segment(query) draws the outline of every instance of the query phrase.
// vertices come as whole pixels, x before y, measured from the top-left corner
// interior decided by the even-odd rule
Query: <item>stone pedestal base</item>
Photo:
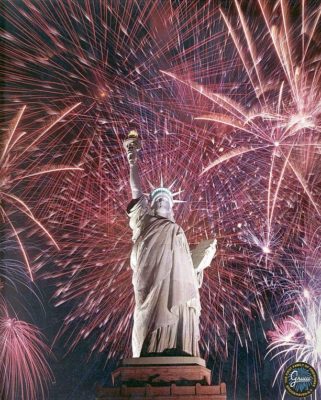
[[[197,357],[144,357],[140,358],[124,359],[121,364],[112,374],[113,387],[109,388],[98,388],[97,393],[97,400],[143,399],[174,400],[192,399],[205,400],[226,400],[226,387],[224,383],[216,386],[211,386],[211,371],[205,367],[205,361]]]

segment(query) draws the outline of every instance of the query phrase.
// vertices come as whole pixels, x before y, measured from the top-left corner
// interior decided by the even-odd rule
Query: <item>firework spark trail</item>
[[[10,316],[8,309],[2,297],[0,297],[0,368],[1,372],[0,391],[1,396],[7,399],[16,399],[17,396],[23,400],[46,399],[48,384],[54,379],[46,358],[50,353],[50,349],[43,341],[41,333],[35,326]]]
[[[17,186],[29,182],[30,186],[30,178],[68,171],[78,171],[82,169],[77,166],[57,165],[45,165],[40,167],[29,162],[32,158],[32,152],[41,142],[48,133],[60,120],[68,115],[79,104],[77,104],[62,113],[59,117],[54,119],[48,126],[43,129],[37,130],[35,134],[29,134],[25,132],[21,132],[18,127],[25,110],[25,106],[21,109],[13,120],[9,129],[2,139],[2,151],[0,157],[1,176],[0,193],[1,198],[0,213],[1,217],[4,223],[9,225],[18,243],[29,274],[30,280],[34,280],[32,268],[27,251],[15,222],[13,212],[21,212],[31,222],[39,228],[40,234],[44,233],[59,250],[59,247],[53,236],[43,224],[34,214],[32,210],[21,196],[15,194],[17,191]],[[28,165],[27,169],[22,167]]]

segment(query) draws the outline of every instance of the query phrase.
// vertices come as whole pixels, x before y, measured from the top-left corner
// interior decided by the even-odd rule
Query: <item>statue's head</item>
[[[151,207],[155,214],[155,215],[167,218],[169,219],[173,219],[173,196],[170,190],[166,188],[162,187],[161,187],[154,189],[151,193],[150,197],[151,203]]]

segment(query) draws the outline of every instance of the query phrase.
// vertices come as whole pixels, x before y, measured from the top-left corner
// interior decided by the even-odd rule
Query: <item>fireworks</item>
[[[98,328],[102,331],[93,347],[103,351],[107,346],[110,356],[121,353],[130,354],[130,339],[133,298],[130,267],[128,261],[131,248],[129,228],[125,210],[128,202],[129,190],[125,153],[121,165],[108,180],[109,170],[114,164],[114,158],[110,159],[110,168],[94,168],[84,172],[87,176],[86,186],[78,194],[78,202],[68,216],[79,226],[70,226],[60,238],[62,252],[58,260],[60,267],[59,272],[51,271],[45,277],[59,279],[56,295],[58,305],[74,299],[80,299],[70,315],[65,318],[66,327],[77,326],[82,320],[86,321],[77,335],[73,334],[69,344],[72,348],[81,339],[86,338]],[[204,283],[203,300],[204,319],[202,323],[204,332],[204,342],[209,341],[225,355],[227,351],[225,339],[229,328],[238,330],[241,324],[246,322],[246,316],[250,316],[252,309],[258,306],[260,295],[256,296],[255,300],[248,300],[247,295],[252,292],[256,276],[255,270],[251,272],[245,262],[242,269],[236,267],[240,257],[243,261],[246,255],[239,255],[234,247],[218,252],[215,263],[209,271]],[[177,183],[173,190],[181,191],[180,200],[187,200],[175,207],[175,217],[184,227],[190,243],[195,244],[205,237],[212,237],[215,231],[219,237],[219,231],[215,227],[225,223],[218,217],[219,209],[217,205],[208,203],[205,195],[191,173],[179,161],[186,150],[183,142],[168,136],[155,144],[153,140],[144,143],[144,147],[150,150],[150,156],[142,159],[143,174],[145,190],[149,191],[149,182],[159,182],[161,172],[166,185],[173,178]],[[105,145],[97,143],[90,162],[109,158]],[[233,285],[233,281],[249,270],[248,282],[240,281],[238,286]],[[197,193],[197,204],[203,203],[202,209],[194,209],[195,193]],[[163,148],[172,150],[168,157],[162,158]],[[229,226],[231,236],[235,236],[234,223]],[[161,171],[155,171],[153,164],[162,165]],[[176,169],[172,169],[173,157],[177,157]],[[211,213],[218,215],[215,225],[211,218]],[[220,241],[228,243],[231,238],[222,236]],[[215,330],[211,333],[207,331],[207,326],[214,326]],[[60,210],[59,218],[63,218],[63,209]],[[231,215],[237,215],[237,211],[230,210]],[[241,308],[243,313],[237,314],[236,310]],[[58,209],[52,201],[53,211]],[[216,292],[212,290],[213,286],[217,287]],[[195,150],[195,158],[199,154]],[[101,157],[97,156],[96,150]]]
[[[258,2],[266,26],[267,34],[264,41],[266,47],[260,55],[258,47],[262,43],[251,34],[250,21],[246,19],[238,1],[234,1],[239,15],[237,28],[233,28],[231,21],[221,9],[221,14],[229,34],[236,49],[248,79],[248,90],[242,102],[235,101],[237,92],[225,93],[212,92],[202,85],[184,79],[170,72],[163,71],[164,74],[187,86],[212,102],[221,113],[212,113],[195,118],[220,124],[232,129],[232,135],[236,136],[231,141],[232,145],[230,150],[224,151],[224,155],[217,155],[214,161],[203,169],[202,174],[208,173],[221,164],[235,160],[251,160],[245,156],[252,153],[266,161],[264,167],[256,171],[262,175],[260,180],[265,186],[266,217],[263,250],[266,255],[271,252],[270,246],[276,226],[286,221],[280,221],[281,214],[275,210],[277,206],[291,196],[288,189],[289,179],[293,181],[292,185],[302,192],[313,206],[317,215],[320,215],[319,207],[306,176],[311,171],[317,169],[315,163],[319,158],[320,141],[319,143],[321,105],[320,100],[320,84],[321,70],[319,65],[306,56],[313,51],[315,29],[319,21],[320,13],[315,10],[309,14],[302,3],[302,53],[300,58],[298,51],[298,40],[294,40],[295,31],[290,29],[290,17],[287,3],[283,1],[276,5],[272,13],[264,2]],[[267,52],[270,59],[277,61],[279,68],[271,71],[263,67],[263,60],[268,63]],[[275,13],[280,13],[280,24],[274,23]],[[238,141],[237,132],[241,133],[242,144]],[[310,158],[310,164],[306,165],[306,157]],[[244,36],[246,47],[242,42]]]
[[[1,245],[4,246],[0,269],[0,292],[5,293],[5,285],[13,286],[17,292],[23,286],[28,287],[28,278],[33,282],[35,273],[42,266],[39,260],[39,252],[37,248],[37,238],[43,249],[48,242],[59,250],[59,245],[43,222],[45,218],[39,218],[40,211],[49,218],[45,212],[46,196],[43,194],[48,192],[46,185],[50,186],[51,196],[56,192],[55,185],[62,181],[62,175],[65,177],[82,169],[80,167],[51,161],[57,157],[51,155],[47,145],[52,150],[55,143],[59,142],[59,125],[79,104],[75,104],[53,118],[46,125],[42,124],[36,128],[28,126],[25,132],[21,126],[27,125],[24,120],[26,106],[22,107],[12,120],[8,129],[3,130],[0,158],[1,171],[0,176],[0,214],[2,222],[1,235]],[[46,397],[47,385],[54,378],[45,357],[51,352],[43,340],[41,333],[35,326],[11,316],[4,298],[0,295],[0,357],[1,373],[0,396],[10,399],[20,398],[24,400],[33,400]],[[38,202],[42,204],[36,213],[32,206]],[[27,273],[23,272],[26,267]]]
[[[1,373],[0,390],[0,394],[6,399],[16,399],[18,397],[23,400],[33,400],[46,398],[47,384],[54,379],[45,357],[50,353],[50,349],[43,341],[42,335],[36,327],[9,315],[10,314],[1,296],[0,301],[0,369]]]
[[[56,108],[71,111],[80,102],[70,127],[54,125],[60,139],[52,142],[40,133],[40,138],[53,145],[64,168],[81,167],[76,179],[70,174],[52,188],[47,185],[38,193],[31,194],[29,184],[22,193],[35,204],[33,209],[27,208],[25,198],[15,195],[10,201],[47,235],[57,242],[61,252],[45,251],[40,260],[49,268],[41,276],[55,279],[57,304],[68,302],[75,305],[64,321],[63,333],[72,327],[69,348],[95,333],[93,349],[108,350],[108,357],[128,353],[133,301],[129,263],[130,235],[125,212],[129,198],[128,173],[122,142],[130,129],[138,129],[142,144],[140,169],[146,192],[163,177],[165,184],[175,182],[173,190],[180,191],[180,199],[186,201],[175,208],[175,218],[184,229],[191,245],[217,234],[219,254],[207,272],[202,292],[202,345],[207,355],[217,351],[223,356],[229,355],[227,340],[229,332],[235,332],[241,345],[248,347],[252,339],[249,320],[254,316],[265,320],[271,318],[270,312],[277,308],[284,321],[278,336],[296,338],[310,323],[304,316],[287,318],[287,314],[299,315],[298,299],[305,288],[307,297],[312,289],[318,305],[320,291],[310,283],[319,278],[319,268],[310,268],[312,255],[320,238],[320,152],[321,76],[319,39],[321,8],[316,3],[279,1],[235,2],[228,7],[214,2],[193,2],[113,1],[109,2],[26,0],[22,2],[9,1],[6,13],[7,28],[0,33],[5,42],[7,59],[2,69],[7,81],[5,110],[11,115],[19,104],[27,104],[30,110],[29,125],[33,127],[45,113],[57,114]],[[39,171],[50,172],[50,168],[41,169],[29,155],[25,162],[33,160],[28,175],[40,183]],[[17,229],[15,233],[31,277],[33,271]],[[4,202],[13,192],[2,189]],[[9,132],[20,140],[14,128],[21,112]],[[51,264],[53,253],[58,270]],[[43,150],[44,162],[50,152]],[[57,120],[65,121],[63,113]]]
[[[191,10],[187,3],[164,5],[157,3],[125,3],[121,5],[100,3],[96,6],[79,3],[37,3],[38,10],[27,1],[22,7],[12,3],[7,21],[20,31],[22,25],[29,28],[30,17],[40,28],[45,21],[46,31],[45,36],[33,30],[28,37],[24,31],[23,36],[3,34],[13,65],[20,64],[22,52],[30,67],[23,72],[29,77],[22,80],[9,63],[4,67],[8,83],[7,95],[10,101],[26,101],[36,114],[41,109],[47,110],[49,103],[68,105],[81,100],[78,122],[74,128],[87,141],[77,142],[84,172],[82,179],[61,186],[61,194],[51,197],[47,210],[53,217],[46,225],[59,238],[60,254],[57,261],[63,269],[45,275],[59,277],[57,293],[58,304],[79,297],[79,305],[65,320],[67,326],[83,319],[87,322],[72,339],[72,346],[99,328],[101,332],[95,346],[101,350],[112,344],[110,354],[128,352],[131,320],[131,273],[129,269],[130,233],[125,215],[128,198],[127,172],[122,145],[128,127],[132,125],[139,130],[144,144],[142,164],[142,175],[148,190],[147,182],[158,183],[161,173],[166,183],[176,181],[175,191],[182,191],[182,199],[187,201],[176,209],[176,220],[183,225],[191,245],[216,233],[221,242],[221,251],[204,285],[203,298],[204,320],[204,346],[210,351],[211,344],[223,354],[227,353],[226,343],[227,333],[230,328],[237,331],[244,324],[254,308],[261,307],[260,295],[255,288],[256,272],[251,270],[251,264],[246,252],[238,253],[240,242],[236,221],[242,225],[244,218],[241,214],[242,206],[249,202],[239,191],[239,183],[231,185],[227,175],[208,180],[211,189],[199,183],[200,161],[203,165],[216,147],[208,136],[208,130],[193,121],[194,115],[184,107],[185,97],[191,96],[179,89],[181,105],[175,101],[177,87],[169,88],[160,71],[177,65],[196,72],[204,61],[194,56],[210,47],[219,55],[219,48],[214,46],[218,38],[225,36],[211,31],[210,23],[217,32],[222,25],[217,7],[194,5]],[[213,334],[206,331],[211,324],[216,328]],[[248,281],[237,279],[248,273]],[[48,101],[40,95],[41,91],[46,93]],[[236,279],[240,281],[237,288],[233,283]],[[213,37],[209,43],[207,37],[212,33]],[[198,108],[200,112],[205,109],[205,105]],[[32,83],[32,95],[28,89]],[[193,49],[194,39],[196,44],[195,53]],[[41,54],[37,50],[41,46]]]
[[[48,164],[42,165],[39,163],[39,159],[33,159],[32,151],[42,142],[50,130],[52,131],[56,124],[70,113],[77,105],[75,105],[61,114],[43,129],[39,129],[31,135],[26,132],[18,128],[25,110],[25,106],[20,110],[17,115],[12,121],[10,127],[3,136],[2,145],[2,150],[0,156],[0,166],[1,170],[0,181],[0,215],[4,223],[9,225],[10,230],[17,242],[28,270],[29,278],[33,280],[33,276],[31,264],[25,247],[18,228],[15,224],[13,213],[18,211],[28,218],[28,222],[39,228],[40,232],[45,234],[55,246],[59,249],[58,244],[50,233],[42,223],[34,214],[32,210],[22,196],[17,194],[22,186],[28,184],[32,178],[38,178],[44,175],[56,174],[60,172],[78,170],[81,168],[64,165],[52,165]],[[34,187],[35,183],[33,181],[30,187]],[[49,157],[45,153],[44,158]]]
[[[278,305],[276,309],[275,315],[272,319],[274,329],[266,332],[270,343],[267,357],[274,359],[278,362],[279,366],[275,376],[275,380],[281,375],[286,366],[298,360],[306,362],[313,366],[320,375],[320,341],[321,337],[320,302],[320,249],[318,231],[319,228],[314,225],[315,221],[310,221],[304,232],[304,244],[301,249],[292,247],[293,269],[287,278],[284,277],[277,285],[277,290],[283,289],[278,297]],[[317,391],[316,398],[320,392]]]
[[[276,379],[283,370],[284,367],[292,362],[300,361],[305,362],[311,365],[316,369],[318,376],[320,376],[321,370],[320,366],[321,356],[321,310],[320,303],[314,300],[306,299],[297,305],[299,314],[292,317],[288,317],[278,322],[275,327],[275,330],[268,332],[268,336],[271,341],[267,355],[271,355],[271,359],[277,358],[281,365],[276,375]]]

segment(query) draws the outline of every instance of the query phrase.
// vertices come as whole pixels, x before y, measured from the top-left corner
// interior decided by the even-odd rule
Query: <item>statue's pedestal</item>
[[[226,400],[226,387],[224,383],[214,386],[211,385],[211,371],[206,368],[204,359],[196,357],[143,357],[122,360],[121,364],[112,374],[113,387],[106,388],[102,387],[97,389],[97,400],[105,400],[138,399],[142,398],[146,399],[171,400],[195,399],[202,400]]]

